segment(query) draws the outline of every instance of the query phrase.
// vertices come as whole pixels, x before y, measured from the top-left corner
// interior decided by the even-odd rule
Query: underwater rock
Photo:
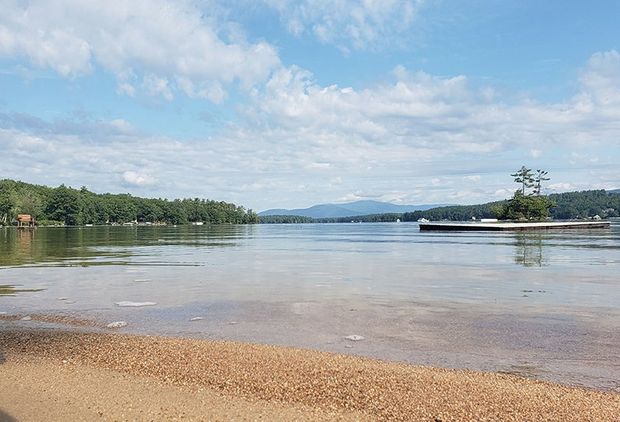
[[[119,302],[115,302],[116,305],[120,307],[136,307],[151,306],[156,305],[156,302],[141,302],[125,301],[121,301]]]
[[[127,322],[123,321],[116,321],[106,325],[107,328],[120,328],[124,327],[128,325]]]
[[[364,337],[360,335],[355,335],[356,334],[352,335],[346,336],[344,337],[346,340],[353,341],[360,341],[365,339]]]

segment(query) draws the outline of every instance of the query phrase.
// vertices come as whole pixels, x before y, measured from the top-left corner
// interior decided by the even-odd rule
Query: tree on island
[[[511,175],[516,183],[521,184],[521,188],[515,191],[514,197],[505,204],[499,204],[492,209],[498,219],[517,220],[521,221],[540,220],[548,219],[550,213],[550,209],[555,206],[551,200],[546,196],[541,194],[543,182],[550,180],[547,171],[539,169],[534,177],[532,170],[522,166],[521,169]],[[527,191],[532,188],[531,192]]]
[[[543,181],[547,181],[551,179],[550,178],[545,176],[549,175],[548,174],[548,172],[540,169],[538,169],[536,174],[534,178],[534,193],[535,195],[540,196],[541,192],[541,185]]]
[[[526,189],[534,186],[534,178],[531,170],[523,166],[518,171],[511,175],[516,183],[518,183],[522,185],[521,191],[524,196],[526,192]]]

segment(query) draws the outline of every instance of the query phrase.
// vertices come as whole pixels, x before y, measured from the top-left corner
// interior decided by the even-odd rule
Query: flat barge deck
[[[438,223],[431,222],[419,223],[420,231],[514,231],[537,230],[568,229],[587,229],[610,228],[610,221],[566,221],[564,222],[531,222],[522,223],[498,222],[488,223],[466,222],[459,223],[437,222]]]

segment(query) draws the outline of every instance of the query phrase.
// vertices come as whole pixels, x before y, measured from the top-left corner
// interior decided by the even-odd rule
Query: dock
[[[597,229],[610,227],[610,221],[565,221],[563,222],[526,222],[522,223],[514,222],[497,222],[489,223],[467,222],[459,222],[455,223],[447,222],[423,222],[419,223],[420,231],[517,231],[540,230],[571,229]]]

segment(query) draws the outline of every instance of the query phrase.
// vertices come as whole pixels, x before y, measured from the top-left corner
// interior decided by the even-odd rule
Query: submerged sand
[[[540,420],[613,421],[620,415],[620,394],[569,387],[502,374],[422,367],[308,350],[231,342],[33,329],[4,329],[0,334],[0,420],[69,420],[102,418],[106,420],[162,419],[219,420],[390,420],[469,421],[498,420],[507,421]]]

